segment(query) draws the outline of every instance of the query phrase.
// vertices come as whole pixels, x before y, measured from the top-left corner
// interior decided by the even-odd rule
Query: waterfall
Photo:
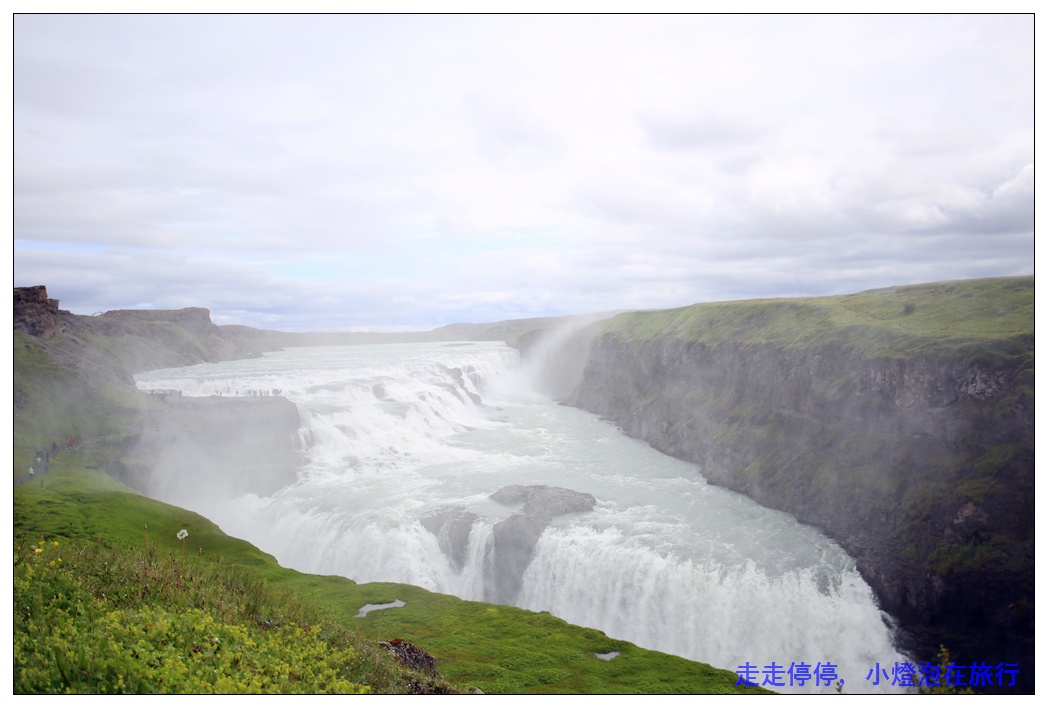
[[[212,498],[201,492],[194,507],[232,535],[247,539],[288,566],[306,572],[343,575],[359,582],[403,582],[472,600],[509,595],[522,608],[547,612],[640,645],[733,670],[744,663],[834,662],[856,693],[870,689],[864,678],[873,665],[905,660],[891,645],[891,634],[855,564],[834,542],[788,515],[760,507],[747,498],[707,484],[696,467],[661,454],[587,413],[560,405],[531,387],[535,379],[521,368],[516,352],[500,343],[479,342],[468,344],[411,344],[291,349],[254,359],[151,372],[137,378],[142,389],[178,389],[186,395],[233,395],[253,390],[278,390],[299,406],[307,457],[295,484],[267,497]],[[495,492],[519,485],[526,493],[511,497]]]

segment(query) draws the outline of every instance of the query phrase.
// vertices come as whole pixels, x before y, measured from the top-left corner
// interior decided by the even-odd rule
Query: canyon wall
[[[568,338],[548,367],[570,371],[571,387],[559,390],[564,402],[599,414],[664,453],[696,463],[709,482],[730,488],[824,530],[851,554],[885,610],[902,622],[902,642],[924,659],[932,659],[940,642],[950,647],[957,661],[1020,662],[1024,679],[1033,679],[1034,472],[1032,278],[1010,278],[890,289],[846,297],[718,303],[660,312],[624,314]]]
[[[232,498],[247,493],[267,495],[296,482],[300,463],[298,433],[300,422],[296,405],[280,396],[234,398],[147,394],[136,390],[133,374],[148,370],[260,355],[260,351],[273,348],[280,333],[214,325],[206,308],[171,310],[116,310],[93,316],[75,315],[58,308],[58,301],[48,298],[45,286],[14,288],[15,347],[19,354],[43,354],[49,362],[45,367],[38,357],[17,376],[14,392],[15,423],[36,432],[31,442],[34,449],[72,437],[96,449],[108,472],[131,487],[159,500],[186,505],[186,500],[203,493],[214,499]],[[50,429],[63,419],[62,430]]]

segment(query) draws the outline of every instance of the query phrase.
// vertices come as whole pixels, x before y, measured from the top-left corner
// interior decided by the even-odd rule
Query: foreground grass
[[[312,623],[293,597],[284,596],[240,570],[221,570],[166,554],[121,552],[92,545],[39,540],[35,546],[19,545],[15,552],[14,590],[15,624],[14,657],[14,693],[137,693],[348,694],[368,692],[376,677],[367,651],[360,650],[356,637],[332,623]]]
[[[247,542],[229,537],[203,516],[137,495],[100,471],[90,470],[96,451],[73,450],[56,456],[49,474],[15,489],[15,693],[111,693],[115,692],[226,693],[279,692],[418,692],[553,693],[759,693],[762,689],[737,687],[735,673],[634,646],[542,613],[457,599],[408,585],[377,583],[359,585],[345,578],[304,574],[286,568]],[[399,637],[432,653],[446,682],[400,666],[376,644]],[[405,607],[356,616],[363,604],[405,601]],[[612,662],[596,659],[595,653],[621,652]],[[184,548],[176,533],[188,530]]]
[[[249,544],[227,536],[201,516],[133,494],[103,473],[81,469],[81,455],[70,452],[45,476],[15,490],[14,606],[15,610],[14,689],[15,693],[356,693],[363,692],[408,693],[426,684],[431,692],[451,689],[402,668],[382,651],[256,570],[276,562]],[[183,528],[192,528],[184,546],[176,535]]]
[[[375,638],[392,632],[426,648],[440,659],[440,671],[455,684],[478,685],[485,693],[638,694],[703,694],[766,693],[762,688],[736,688],[737,674],[639,647],[627,642],[610,638],[600,631],[574,626],[545,612],[535,613],[512,607],[463,601],[450,597],[404,591],[404,585],[374,583],[358,587],[374,604],[398,598],[407,603],[403,608],[376,612],[361,620],[361,630]],[[596,654],[620,653],[611,661],[596,659]]]

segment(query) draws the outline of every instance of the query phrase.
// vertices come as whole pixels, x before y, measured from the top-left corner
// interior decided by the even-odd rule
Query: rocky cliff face
[[[129,370],[136,372],[153,369],[240,358],[256,355],[267,347],[257,346],[261,342],[252,340],[217,326],[211,321],[209,309],[192,307],[176,310],[115,310],[91,317],[77,317],[76,328],[83,332],[107,338],[113,344],[112,351],[122,359],[122,364]]]
[[[280,348],[276,338],[258,330],[218,327],[211,322],[209,310],[202,308],[188,308],[180,310],[116,310],[93,316],[75,315],[57,308],[57,300],[46,300],[46,289],[41,288],[15,288],[15,330],[34,336],[54,361],[77,372],[82,379],[95,382],[112,381],[131,383],[133,374],[149,370],[256,356],[262,351]]]
[[[47,340],[60,330],[62,314],[69,314],[59,309],[59,300],[47,298],[46,286],[33,286],[31,287],[14,288],[14,314],[13,318],[14,330],[24,332]]]
[[[824,530],[852,554],[886,611],[899,618],[908,632],[908,646],[931,660],[938,643],[946,643],[960,661],[1017,662],[1031,681],[1033,646],[1033,398],[1031,333],[982,341],[902,336],[888,325],[864,325],[860,332],[808,323],[826,315],[822,311],[783,310],[772,317],[755,305],[680,313],[664,320],[653,314],[614,320],[593,337],[579,384],[565,396],[567,402],[615,421],[623,430],[666,453],[696,463],[710,482],[730,488]],[[780,326],[782,317],[796,317],[796,324]]]

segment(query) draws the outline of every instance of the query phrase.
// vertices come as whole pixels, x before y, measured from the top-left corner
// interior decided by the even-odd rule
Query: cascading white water
[[[270,497],[209,498],[203,493],[193,508],[297,570],[348,576],[359,582],[387,581],[408,583],[474,600],[491,599],[495,526],[522,509],[494,502],[489,495],[510,484],[562,487],[596,497],[593,510],[548,518],[522,575],[508,579],[517,606],[544,611],[640,645],[734,670],[741,664],[836,663],[847,692],[872,691],[865,677],[872,667],[906,660],[892,647],[887,627],[853,561],[832,541],[786,514],[764,509],[745,497],[707,484],[695,466],[664,456],[587,413],[560,405],[531,389],[512,349],[498,343],[431,344],[295,348],[259,358],[146,373],[137,378],[142,389],[177,389],[188,395],[283,394],[299,406],[307,455],[298,483]]]

